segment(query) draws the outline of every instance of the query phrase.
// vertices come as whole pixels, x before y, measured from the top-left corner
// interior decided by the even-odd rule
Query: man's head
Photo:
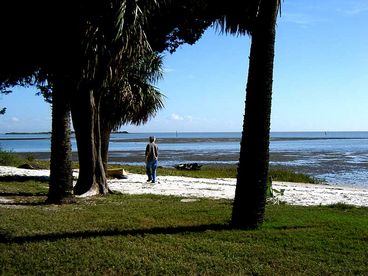
[[[155,141],[155,137],[154,136],[150,136],[149,139],[150,143],[156,142]]]

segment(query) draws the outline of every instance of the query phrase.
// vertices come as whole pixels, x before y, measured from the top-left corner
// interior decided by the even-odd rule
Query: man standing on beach
[[[154,135],[149,137],[149,142],[146,147],[145,156],[146,169],[148,178],[147,182],[155,183],[156,179],[156,172],[158,161],[158,147],[156,143],[155,144],[155,139]]]

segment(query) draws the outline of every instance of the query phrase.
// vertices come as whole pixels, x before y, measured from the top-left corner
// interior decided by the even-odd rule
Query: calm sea
[[[287,167],[295,171],[305,173],[324,180],[328,183],[368,187],[368,132],[272,132],[271,136],[270,151],[270,164],[274,166]],[[179,163],[188,162],[231,164],[237,163],[240,146],[239,145],[241,134],[236,132],[200,133],[180,133],[173,132],[169,133],[116,133],[112,134],[110,145],[110,162],[117,163],[142,164],[142,153],[150,135],[156,136],[160,151],[160,166],[172,166]],[[48,153],[50,149],[50,134],[0,134],[0,149],[16,152],[39,152]],[[72,138],[73,151],[76,151],[75,139]]]

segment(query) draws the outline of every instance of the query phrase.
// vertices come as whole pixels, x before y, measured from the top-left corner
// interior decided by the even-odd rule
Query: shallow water
[[[333,183],[368,187],[368,132],[280,132],[271,134],[270,151],[270,164],[274,166],[288,167],[298,172],[305,173],[324,180],[328,183]],[[234,164],[238,162],[241,134],[236,132],[230,133],[223,132],[215,133],[173,133],[140,133],[124,134],[120,133],[112,134],[110,145],[110,161],[114,163],[127,163],[141,166],[143,162],[143,154],[147,140],[150,135],[156,136],[160,151],[160,166],[172,166],[179,163],[197,162],[204,164]],[[15,152],[34,152],[45,153],[39,157],[48,158],[50,146],[50,134],[2,134],[0,138],[0,147],[4,150],[11,150]],[[72,147],[76,152],[76,140],[72,137]]]

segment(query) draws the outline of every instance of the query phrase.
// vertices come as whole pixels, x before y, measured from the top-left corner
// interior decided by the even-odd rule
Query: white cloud
[[[19,122],[20,121],[19,118],[15,117],[12,117],[11,120],[13,122]]]
[[[190,115],[181,115],[174,113],[169,117],[169,120],[174,121],[184,121],[191,122],[197,119]]]
[[[171,113],[170,119],[176,121],[183,121],[184,119],[184,117],[174,113],[172,115]]]
[[[173,69],[168,67],[164,67],[163,70],[164,73],[170,73],[176,71]]]
[[[346,15],[351,16],[358,15],[365,12],[368,12],[368,4],[366,3],[359,3],[354,6],[346,9],[338,9],[338,12],[342,13]]]
[[[323,22],[324,20],[319,19],[315,18],[310,15],[301,13],[286,13],[281,15],[280,21],[282,21],[299,25],[303,27],[305,27],[313,25],[317,23]]]

